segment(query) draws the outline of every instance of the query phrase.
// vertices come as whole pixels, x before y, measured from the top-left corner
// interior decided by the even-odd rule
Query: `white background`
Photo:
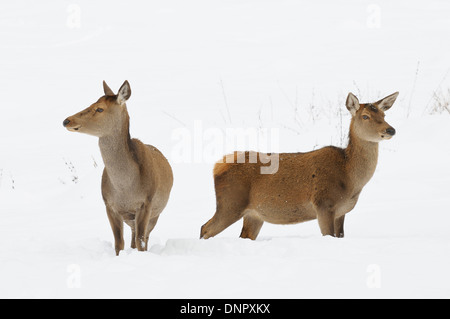
[[[258,0],[174,1],[39,1],[1,2],[0,7],[0,297],[87,298],[311,298],[449,297],[450,201],[450,119],[448,111],[432,112],[436,104],[450,101],[449,1],[262,1]],[[381,143],[378,170],[363,191],[356,207],[346,218],[344,240],[321,236],[316,221],[290,226],[264,225],[256,241],[239,239],[241,221],[210,240],[199,240],[200,227],[214,214],[215,206],[211,160],[179,162],[173,152],[179,145],[173,134],[182,127],[193,133],[197,122],[206,130],[234,127],[279,130],[278,150],[282,152],[306,151],[328,145],[345,146],[350,118],[343,101],[350,90],[363,102],[373,102],[398,90],[401,94],[385,118],[398,132],[392,140]],[[103,165],[95,137],[65,131],[61,121],[96,101],[102,94],[103,79],[115,92],[127,78],[133,93],[127,104],[131,119],[131,135],[159,148],[173,165],[175,181],[169,202],[150,237],[149,252],[140,253],[130,248],[130,232],[126,226],[126,249],[116,258],[111,232],[100,193],[100,181]],[[206,138],[199,147],[188,146],[194,155],[207,156],[204,146],[211,145]],[[217,150],[218,160],[226,150]]]

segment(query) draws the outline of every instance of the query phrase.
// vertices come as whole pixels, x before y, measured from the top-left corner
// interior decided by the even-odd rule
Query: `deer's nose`
[[[63,125],[64,127],[67,126],[70,122],[70,120],[66,119],[63,121]]]
[[[394,136],[396,132],[394,128],[392,127],[390,127],[386,129],[386,133],[392,136]]]

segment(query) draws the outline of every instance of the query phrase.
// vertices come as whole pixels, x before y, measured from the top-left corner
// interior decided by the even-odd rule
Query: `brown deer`
[[[352,116],[350,127],[348,147],[344,149],[332,146],[305,153],[280,153],[278,157],[279,163],[278,170],[272,174],[261,174],[262,168],[267,167],[267,160],[262,160],[263,154],[252,152],[238,152],[224,157],[222,161],[216,163],[213,171],[216,197],[216,211],[214,216],[202,226],[200,237],[206,239],[214,236],[243,217],[243,227],[240,237],[245,238],[256,239],[264,222],[276,224],[292,224],[317,219],[322,235],[344,237],[344,215],[353,209],[363,188],[373,175],[377,164],[378,152],[378,142],[389,139],[395,134],[395,129],[385,121],[385,111],[391,107],[398,96],[398,91],[374,103],[360,104],[358,100],[352,93],[347,94],[346,105]]]
[[[96,102],[84,110],[65,119],[62,124],[70,131],[89,134],[97,137],[101,153],[105,166],[102,177],[101,189],[109,221],[114,235],[116,256],[124,249],[123,228],[123,222],[127,223],[132,230],[131,247],[136,248],[140,251],[146,251],[149,235],[156,223],[160,214],[165,207],[168,201],[173,182],[173,177],[171,167],[167,160],[159,150],[150,145],[146,145],[137,139],[131,139],[129,132],[129,116],[125,102],[129,99],[131,93],[130,84],[126,80],[119,90],[117,96],[103,81],[104,95]]]

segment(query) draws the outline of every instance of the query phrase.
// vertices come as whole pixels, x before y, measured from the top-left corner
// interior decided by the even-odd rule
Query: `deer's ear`
[[[397,97],[399,94],[399,92],[396,92],[376,102],[378,106],[381,110],[386,111],[391,108],[391,107],[394,103],[395,102]]]
[[[106,83],[107,82],[103,81],[103,87],[105,95],[109,96],[113,96],[115,95],[114,93]]]
[[[131,89],[128,81],[126,80],[122,85],[118,91],[117,100],[119,104],[123,104],[128,100],[131,95]]]
[[[346,100],[346,106],[352,115],[353,116],[355,116],[356,112],[359,110],[360,106],[359,101],[356,96],[351,93],[349,93]]]

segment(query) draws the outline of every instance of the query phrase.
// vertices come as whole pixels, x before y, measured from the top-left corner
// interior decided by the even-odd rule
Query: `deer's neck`
[[[117,125],[117,130],[110,134],[99,138],[99,145],[102,157],[105,165],[105,169],[112,184],[118,188],[126,187],[134,182],[134,176],[136,176],[139,169],[132,150],[132,143],[129,132],[129,117],[126,113],[122,123],[122,125]]]
[[[347,160],[346,163],[346,171],[355,189],[361,189],[370,180],[374,173],[376,168],[378,157],[378,142],[369,142],[358,137],[353,131],[351,126],[349,136],[349,143],[345,151]]]

